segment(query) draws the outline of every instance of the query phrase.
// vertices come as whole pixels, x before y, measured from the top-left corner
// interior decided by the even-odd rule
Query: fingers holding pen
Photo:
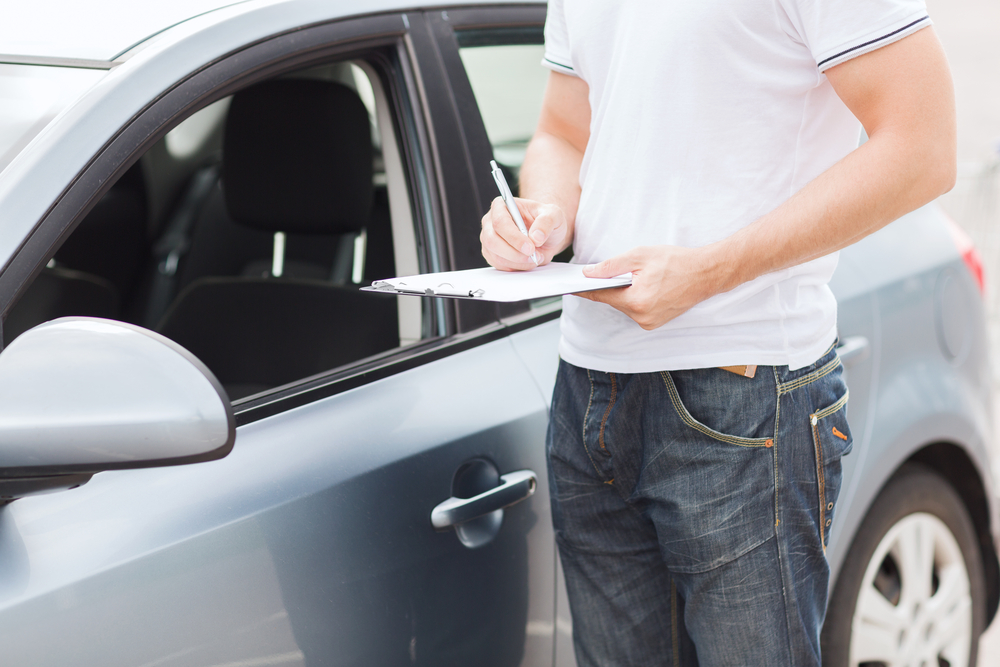
[[[490,210],[482,219],[481,241],[483,257],[493,266],[502,270],[528,270],[534,268],[535,264],[531,259],[531,254],[537,251],[535,246],[527,236],[519,230],[501,198],[497,197],[493,200]]]

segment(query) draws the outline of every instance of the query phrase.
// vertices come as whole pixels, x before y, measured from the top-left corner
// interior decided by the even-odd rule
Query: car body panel
[[[0,58],[11,55],[34,56],[83,60],[113,60],[115,56],[153,35],[191,18],[235,3],[231,0],[180,0],[164,3],[145,3],[138,12],[135,3],[128,0],[114,0],[102,4],[99,10],[91,4],[51,1],[18,3],[5,8],[5,20],[0,30]],[[46,25],[45,32],[25,31],[23,26]]]
[[[520,664],[544,664],[552,655],[554,545],[551,538],[544,464],[545,405],[507,340],[500,340],[240,428],[237,447],[227,458],[201,465],[102,474],[76,491],[22,499],[0,511],[0,550],[7,564],[0,573],[0,648],[8,664],[208,664],[300,652],[321,664],[409,664],[411,651],[430,664]],[[496,542],[478,549],[465,548],[452,531],[436,533],[430,525],[430,509],[451,495],[451,475],[465,461],[479,456],[493,461],[502,473],[529,468],[538,474],[538,493],[506,511]],[[99,638],[114,638],[115,650]]]
[[[557,348],[560,332],[560,323],[558,319],[552,319],[511,335],[510,340],[516,352],[530,374],[546,404],[550,402],[555,382],[559,359]],[[559,303],[545,308],[554,316],[561,311]],[[530,314],[537,317],[535,313]]]

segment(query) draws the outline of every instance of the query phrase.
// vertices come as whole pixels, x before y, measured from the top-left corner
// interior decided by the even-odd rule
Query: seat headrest
[[[245,226],[266,231],[333,234],[359,231],[368,222],[373,198],[372,169],[373,154],[368,113],[356,92],[341,84],[321,80],[287,79],[264,82],[235,94],[228,113],[224,137],[222,178],[227,208],[232,218]]]

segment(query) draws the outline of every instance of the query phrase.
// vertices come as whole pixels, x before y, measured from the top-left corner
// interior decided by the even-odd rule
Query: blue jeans
[[[580,667],[667,665],[803,667],[820,665],[819,635],[825,613],[829,572],[825,549],[841,483],[841,458],[852,446],[845,411],[847,391],[837,353],[832,349],[807,369],[761,366],[752,380],[721,369],[632,374],[596,372],[561,362],[554,392],[547,445],[553,519],[572,610],[576,656]]]

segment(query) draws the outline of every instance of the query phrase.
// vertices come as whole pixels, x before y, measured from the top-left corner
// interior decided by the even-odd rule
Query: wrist
[[[725,242],[720,242],[698,248],[696,259],[701,267],[702,283],[705,292],[704,299],[729,291],[746,281],[741,272],[742,264]]]

